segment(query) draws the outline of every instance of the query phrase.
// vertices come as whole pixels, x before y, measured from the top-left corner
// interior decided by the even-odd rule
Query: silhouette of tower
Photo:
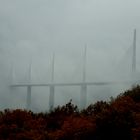
[[[87,91],[86,78],[86,55],[87,51],[87,47],[85,44],[85,48],[83,56],[83,78],[81,88],[81,97],[80,106],[81,108],[85,108],[86,107],[87,97]]]
[[[28,75],[29,73],[28,78],[28,83],[29,85],[27,87],[27,97],[26,101],[27,103],[26,108],[27,110],[31,110],[31,84],[30,86],[31,82],[32,70],[32,61],[29,65],[29,70]]]
[[[51,111],[54,107],[54,98],[55,88],[53,84],[54,82],[54,62],[55,56],[53,52],[52,61],[52,67],[51,71],[52,69],[51,74],[51,84],[53,85],[50,85],[50,89],[49,102],[49,107]]]
[[[134,29],[134,33],[133,44],[132,59],[132,75],[133,81],[136,76],[136,29]]]
[[[11,83],[14,84],[16,83],[16,77],[15,73],[14,64],[12,64],[11,70],[12,74]]]

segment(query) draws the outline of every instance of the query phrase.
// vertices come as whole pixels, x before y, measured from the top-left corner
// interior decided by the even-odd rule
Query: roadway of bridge
[[[118,81],[114,82],[110,81],[112,82],[84,82],[70,83],[24,83],[12,84],[11,87],[23,87],[30,86],[34,87],[41,86],[80,86],[84,85],[89,86],[95,85],[96,86],[111,85],[115,85],[126,84],[136,84],[140,83],[140,81]]]

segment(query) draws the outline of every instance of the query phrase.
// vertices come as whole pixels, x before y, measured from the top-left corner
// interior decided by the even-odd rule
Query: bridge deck
[[[13,84],[10,86],[15,87],[20,87],[33,86],[31,87],[35,86],[33,87],[38,86],[80,86],[85,85],[89,86],[92,85],[90,86],[94,85],[97,86],[110,85],[125,84],[130,84],[137,83],[135,84],[140,83],[140,81],[119,81],[113,82],[115,81],[111,82],[85,82],[71,83],[25,83]]]

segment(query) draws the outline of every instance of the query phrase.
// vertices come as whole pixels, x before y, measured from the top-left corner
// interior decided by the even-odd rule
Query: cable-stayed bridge
[[[31,99],[32,87],[49,87],[50,92],[49,97],[49,108],[53,110],[54,104],[55,87],[74,86],[77,86],[81,88],[81,90],[80,95],[81,93],[80,102],[80,108],[84,108],[86,107],[87,97],[87,86],[98,86],[111,85],[124,84],[128,84],[132,85],[139,84],[140,82],[140,80],[134,80],[133,77],[135,76],[136,70],[136,28],[134,31],[133,45],[132,60],[132,78],[131,80],[123,81],[109,81],[91,82],[87,82],[86,79],[86,61],[87,49],[86,45],[85,48],[83,58],[83,73],[82,82],[78,82],[64,83],[55,83],[54,80],[54,62],[55,58],[53,53],[52,62],[51,82],[49,83],[32,83],[31,81],[32,65],[30,64],[28,76],[29,80],[27,83],[19,83],[11,82],[13,83],[9,86],[13,87],[11,88],[16,87],[25,87],[27,90],[27,92],[26,107],[29,111],[31,108]],[[15,76],[13,70],[12,74],[13,78]]]

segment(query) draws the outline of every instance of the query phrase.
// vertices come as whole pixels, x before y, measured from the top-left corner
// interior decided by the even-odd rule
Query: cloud
[[[12,0],[14,1],[6,0],[4,1],[0,0],[0,63],[1,67],[0,74],[1,78],[0,83],[0,96],[1,108],[10,107],[24,107],[26,98],[25,89],[15,89],[14,94],[11,94],[11,90],[8,89],[11,73],[11,68],[14,63],[17,81],[22,82],[28,79],[27,75],[30,62],[32,61],[32,82],[49,82],[51,78],[51,61],[52,53],[55,52],[55,81],[59,82],[60,81],[69,82],[73,81],[76,82],[82,80],[82,57],[83,49],[86,43],[88,47],[87,54],[87,81],[113,80],[117,78],[119,79],[119,75],[120,71],[117,70],[130,61],[131,54],[124,59],[125,54],[128,48],[132,45],[133,37],[133,29],[136,27],[139,35],[140,30],[139,10],[140,2],[137,0],[133,1],[129,0],[120,1],[122,0],[115,1],[109,0],[104,1],[100,0],[25,0]],[[48,97],[48,90],[40,89],[35,89],[33,97],[33,108],[46,109],[48,105],[46,103],[43,99]],[[55,104],[64,103],[72,97],[74,101],[78,103],[77,94],[75,97],[76,91],[79,95],[79,89],[75,89],[75,91],[69,88],[65,88],[57,91],[58,96]],[[115,95],[113,91],[120,91],[118,87],[108,88],[111,94],[106,95]],[[94,87],[91,91],[89,88],[89,97],[94,98],[92,94]],[[100,91],[95,87],[97,94],[96,98],[105,96],[98,96]],[[118,67],[118,63],[121,62],[121,59],[125,60],[122,65]],[[138,35],[137,40],[137,44],[140,44],[140,39]],[[124,88],[120,87],[120,89],[125,89],[129,86],[124,86]],[[139,56],[137,56],[137,63],[139,63]],[[38,94],[39,90],[44,95]],[[66,91],[69,95],[64,96]],[[40,104],[39,106],[38,98],[40,98]],[[139,65],[136,70],[140,70]],[[139,52],[139,48],[137,48],[137,52]],[[17,103],[14,103],[16,99]]]

